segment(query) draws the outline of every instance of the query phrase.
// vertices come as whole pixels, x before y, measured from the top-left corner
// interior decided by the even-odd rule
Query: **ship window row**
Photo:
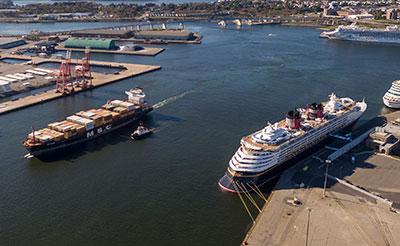
[[[248,162],[244,161],[241,161],[237,160],[236,156],[234,156],[234,160],[240,164],[256,165],[258,166],[258,165],[266,163],[268,163],[271,161],[266,161],[255,163]]]
[[[266,157],[262,158],[251,158],[242,156],[241,153],[237,152],[238,156],[243,159],[246,160],[266,160],[271,159],[271,156]]]
[[[305,138],[300,141],[296,141],[296,143],[290,148],[288,148],[284,149],[281,153],[281,157],[277,160],[279,161],[286,157],[286,155],[289,151],[293,150],[294,147],[299,147],[297,146],[303,145],[300,149],[304,148],[307,141],[309,141],[313,136],[314,138],[317,134],[321,135],[316,138],[315,138],[310,142],[314,143],[318,141],[324,137],[328,132],[335,128],[339,128],[337,127],[344,122],[347,118],[348,117],[341,117],[333,120],[330,125],[326,128],[321,128],[317,130],[312,134],[307,136],[307,138]],[[326,132],[324,135],[320,133],[324,130]],[[299,151],[296,148],[295,152]],[[309,144],[308,142],[307,145]]]
[[[240,163],[236,165],[234,163],[235,167],[239,168],[248,169],[262,169],[266,167],[271,167],[277,163],[278,162],[269,162],[269,163],[261,165],[256,165],[246,166],[240,165],[245,163]]]
[[[394,91],[389,90],[388,92],[390,92],[388,93],[396,96],[400,96],[400,94],[398,93],[392,92]]]
[[[335,123],[337,124],[331,125],[327,130],[326,128],[326,133],[320,135],[307,143],[307,145],[318,142],[318,141],[322,140],[323,137],[335,128],[341,123],[344,124],[343,121],[347,118],[343,118],[343,120]],[[278,158],[278,161],[282,160],[282,159],[287,157],[286,153],[294,149],[292,148],[291,148],[283,151],[282,152],[280,158]],[[300,150],[303,150],[306,145],[304,145],[299,148],[300,149],[295,149],[294,151],[289,154],[289,157],[292,153],[296,153]],[[305,143],[305,141],[303,141],[299,143],[292,146],[294,147],[298,147],[301,143]],[[314,136],[317,134],[312,134],[314,135],[310,135],[309,138],[306,139],[309,140]],[[316,133],[318,133],[317,131]]]
[[[297,142],[301,139],[309,136],[312,135],[318,134],[320,132],[325,129],[326,125],[322,127],[318,129],[319,128],[315,129],[316,128],[309,130],[307,133],[309,134],[305,135],[300,136],[302,137],[297,138],[296,142]],[[344,120],[345,118],[346,117],[341,118],[343,117],[337,117],[334,119],[327,123],[330,125],[337,123],[338,123],[339,120]]]
[[[244,148],[241,148],[242,152],[249,155],[260,156],[268,156],[273,154],[271,153],[267,153],[269,152],[265,153],[252,153],[248,151],[243,149]]]

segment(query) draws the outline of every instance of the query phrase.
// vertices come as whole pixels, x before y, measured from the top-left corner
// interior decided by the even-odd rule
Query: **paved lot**
[[[161,66],[145,65],[137,64],[119,63],[111,62],[91,61],[90,64],[94,64],[104,66],[117,67],[122,66],[126,69],[117,74],[110,74],[92,73],[93,79],[93,88],[115,82],[124,79],[142,74],[161,69]],[[15,101],[9,101],[0,103],[0,114],[6,113],[36,104],[59,98],[64,96],[60,93],[56,93],[56,89],[53,89],[33,95],[26,96]],[[42,62],[58,62],[60,60],[35,57],[32,60],[34,64],[38,64]],[[14,58],[27,58],[26,56],[14,55],[7,55],[7,57]],[[71,63],[79,64],[80,60],[71,59]],[[76,88],[74,93],[78,93],[84,90],[80,88]]]
[[[104,53],[115,54],[134,55],[154,56],[165,50],[164,48],[150,47],[143,47],[144,49],[142,50],[134,51],[130,51],[110,50],[101,50],[91,49],[90,52],[93,53]],[[60,45],[56,47],[56,50],[64,50],[62,51],[70,50],[80,52],[84,52],[85,50],[86,49],[70,48],[66,48],[62,45]]]
[[[330,174],[349,181],[355,185],[362,187],[369,191],[395,202],[400,202],[400,160],[379,154],[378,155],[371,153],[365,153],[358,155],[356,153],[356,162],[352,164],[349,157],[344,157],[336,162],[340,162],[331,169]]]
[[[277,188],[273,193],[268,204],[264,208],[262,213],[258,218],[256,224],[250,231],[243,244],[252,245],[306,245],[306,239],[308,245],[400,245],[400,215],[390,212],[388,204],[367,196],[339,183],[330,182],[326,198],[322,198],[322,190],[323,178],[300,170],[296,168],[282,177]],[[301,205],[294,205],[286,201],[297,197],[302,203]],[[299,188],[304,181],[304,188]],[[310,224],[307,233],[307,223]]]
[[[49,75],[43,76],[32,74],[34,78],[21,81],[10,83],[10,87],[16,92],[21,92],[28,91],[28,90],[23,84],[27,82],[31,83],[30,84],[33,88],[37,88],[50,85],[55,84],[55,82],[49,82],[43,78]],[[30,70],[34,69],[34,67],[30,65],[14,64],[10,64],[2,62],[0,62],[0,76],[5,77],[5,75],[12,75],[18,73],[26,73],[26,70]],[[54,69],[50,69],[46,68],[44,69],[51,70],[55,72],[57,71]]]
[[[324,148],[313,154],[314,158],[310,156],[282,175],[276,188],[272,193],[262,212],[257,218],[255,225],[251,228],[242,245],[367,245],[400,245],[400,215],[390,211],[390,203],[370,194],[376,194],[395,202],[400,202],[400,160],[367,152],[362,144],[332,163],[329,169],[329,174],[342,180],[346,180],[353,183],[344,185],[334,180],[328,179],[326,197],[323,197],[324,175],[326,166],[317,159],[319,158],[323,160],[333,151]],[[378,116],[353,132],[353,139],[372,127],[387,122],[387,117]],[[294,205],[288,201],[295,197],[301,201],[302,205]],[[400,118],[400,112],[396,112],[389,115],[389,120]],[[341,147],[340,141],[334,141],[330,146]],[[351,163],[351,155],[356,155],[356,163]],[[364,188],[367,192],[359,189],[358,187]]]

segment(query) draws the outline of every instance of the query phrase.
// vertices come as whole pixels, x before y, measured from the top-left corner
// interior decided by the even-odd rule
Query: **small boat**
[[[142,123],[140,123],[138,127],[131,135],[131,139],[136,140],[143,138],[148,135],[152,133],[152,131],[151,130],[144,127]]]

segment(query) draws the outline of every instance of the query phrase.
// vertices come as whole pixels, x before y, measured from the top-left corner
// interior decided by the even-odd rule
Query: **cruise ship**
[[[33,130],[21,144],[30,152],[25,157],[29,158],[35,156],[37,157],[81,143],[88,141],[106,134],[140,119],[154,109],[145,99],[146,95],[140,87],[124,92],[128,95],[128,99],[124,101],[120,100],[109,101],[99,109],[92,109],[78,112],[73,115],[69,116],[63,121],[50,123],[47,127],[36,131]]]
[[[383,97],[383,101],[386,106],[392,108],[396,108],[396,109],[400,108],[400,80],[397,80],[392,82],[392,86],[390,88],[385,94]]]
[[[367,105],[364,101],[356,102],[350,98],[338,98],[333,92],[328,102],[317,103],[313,103],[305,109],[301,108],[290,111],[286,114],[286,118],[273,124],[268,123],[266,127],[241,139],[240,146],[229,162],[227,170],[224,176],[220,179],[218,183],[221,188],[227,191],[238,193],[250,191],[259,187],[266,183],[294,163],[290,160],[324,140],[329,134],[354,124],[367,109]]]
[[[355,41],[372,42],[396,43],[400,43],[400,28],[396,26],[387,27],[384,29],[378,29],[362,28],[352,24],[353,25],[345,26],[341,25],[333,31],[325,32],[321,33],[319,37],[325,37],[331,39],[335,39]]]

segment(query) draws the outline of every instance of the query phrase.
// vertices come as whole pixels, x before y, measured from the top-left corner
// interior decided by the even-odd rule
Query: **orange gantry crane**
[[[56,92],[65,94],[69,93],[74,92],[75,88],[79,87],[83,89],[92,87],[92,78],[90,66],[90,48],[88,45],[85,50],[85,53],[80,65],[76,65],[73,69],[70,64],[71,60],[71,52],[69,49],[67,52],[65,61],[62,62],[60,66],[59,72],[57,75],[56,88]],[[76,78],[74,83],[72,80],[71,71],[75,71],[75,76]]]
[[[73,68],[74,72],[75,70],[76,80],[76,85],[77,87],[81,87],[83,89],[92,87],[92,79],[90,65],[89,61],[90,55],[90,46],[86,46],[85,51],[84,57],[82,58],[81,65],[78,65]],[[80,79],[82,81],[79,81],[79,77]]]
[[[69,49],[66,54],[66,60],[62,62],[60,66],[59,73],[57,74],[56,87],[56,93],[61,93],[66,94],[74,91],[74,87],[72,81],[71,71],[70,62],[71,51]]]

